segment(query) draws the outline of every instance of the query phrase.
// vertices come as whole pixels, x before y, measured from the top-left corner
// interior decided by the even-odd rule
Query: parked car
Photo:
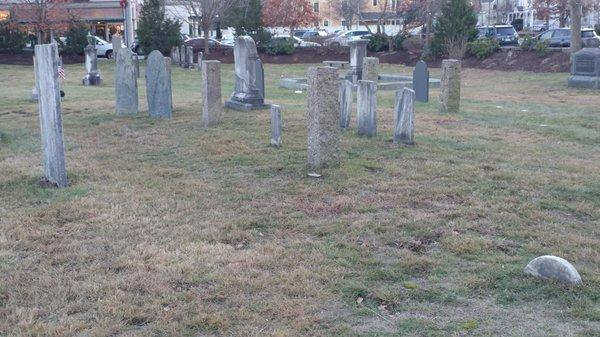
[[[109,59],[113,58],[113,46],[111,42],[108,42],[96,36],[94,36],[96,45],[96,52],[98,57],[105,57]],[[121,43],[121,48],[127,48],[126,44]]]
[[[333,37],[328,39],[324,41],[325,46],[337,47],[342,46],[348,46],[349,42],[358,40],[364,38],[369,38],[373,35],[369,31],[365,30],[351,30],[349,31],[341,32]]]
[[[298,30],[294,30],[293,36],[295,37],[302,38],[302,37],[304,34],[305,33],[309,31],[310,30],[304,29],[300,29]]]
[[[478,27],[478,39],[494,38],[498,41],[500,45],[518,45],[518,34],[515,29],[512,25],[497,25],[493,26],[486,26]]]
[[[313,42],[305,41],[297,37],[291,37],[288,35],[276,35],[276,36],[272,38],[270,42],[267,45],[270,43],[275,43],[276,41],[281,40],[291,41],[294,43],[294,47],[296,48],[317,47],[321,47],[322,45],[318,43]]]
[[[194,37],[186,40],[184,43],[185,46],[192,46],[194,53],[201,52],[199,51],[204,51],[204,37]],[[213,38],[209,38],[208,41],[209,45],[209,49],[217,50],[220,49],[226,49],[233,48],[233,46],[221,43],[221,42]]]
[[[552,29],[539,35],[537,38],[543,41],[549,41],[550,46],[555,47],[570,47],[571,37],[571,28],[559,28],[557,29]],[[596,47],[600,46],[600,38],[593,29],[589,28],[585,28],[581,30],[582,42],[583,47]]]
[[[310,30],[308,31],[307,31],[301,36],[298,37],[305,40],[307,39],[320,37],[324,37],[328,35],[326,31],[322,30]]]

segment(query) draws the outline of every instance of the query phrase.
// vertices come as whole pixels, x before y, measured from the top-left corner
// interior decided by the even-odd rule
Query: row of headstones
[[[182,45],[178,47],[173,45],[170,53],[170,57],[173,65],[178,65],[184,68],[192,69],[197,67],[200,71],[203,59],[203,53],[198,51],[197,56],[197,62],[198,63],[194,64],[194,52],[192,46],[186,46]]]

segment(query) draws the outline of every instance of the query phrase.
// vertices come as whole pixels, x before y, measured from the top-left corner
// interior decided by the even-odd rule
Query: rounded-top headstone
[[[574,284],[580,284],[582,281],[581,277],[571,263],[564,259],[556,256],[547,255],[538,257],[529,262],[525,268],[524,273],[531,276],[542,279],[558,281],[560,282]]]

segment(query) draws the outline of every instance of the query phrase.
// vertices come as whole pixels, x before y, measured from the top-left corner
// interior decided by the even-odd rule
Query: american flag
[[[59,65],[58,68],[58,74],[59,78],[65,80],[66,78],[66,76],[64,68],[63,69],[62,65]]]

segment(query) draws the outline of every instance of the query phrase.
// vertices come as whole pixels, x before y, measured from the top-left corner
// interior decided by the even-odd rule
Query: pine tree
[[[476,27],[477,21],[477,17],[471,4],[466,0],[449,0],[441,7],[441,13],[434,24],[433,31],[434,35],[431,47],[431,53],[436,56],[447,55],[454,58],[462,58],[466,50],[467,42],[475,39],[478,33]]]
[[[165,17],[165,10],[161,0],[146,0],[141,8],[140,18],[137,31],[140,46],[147,56],[152,50],[158,50],[164,54],[169,53],[172,47],[181,44],[181,38],[180,33],[181,23]]]
[[[236,7],[232,12],[230,21],[232,26],[235,28],[235,33],[237,36],[246,35],[252,35],[257,33],[262,27],[261,13],[262,7],[261,0],[251,0],[245,5]]]

